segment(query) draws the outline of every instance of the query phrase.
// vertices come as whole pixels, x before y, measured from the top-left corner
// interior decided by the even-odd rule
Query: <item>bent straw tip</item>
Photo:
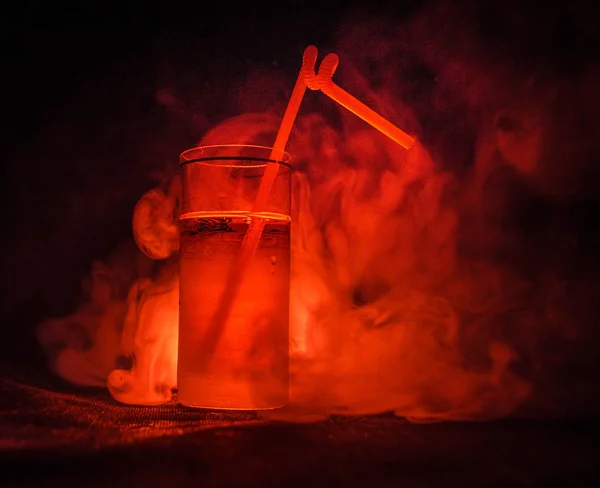
[[[311,45],[306,48],[304,52],[302,64],[300,72],[300,76],[303,81],[304,85],[314,90],[317,89],[315,81],[316,77],[315,72],[315,67],[317,59],[318,54],[318,50],[315,45]]]
[[[317,60],[318,55],[318,51],[315,45],[311,45],[306,48],[303,55],[302,68],[303,71],[309,71],[314,72],[314,68]]]
[[[336,70],[338,66],[339,62],[339,56],[334,53],[329,53],[324,59],[321,63],[319,68],[317,77],[318,85],[321,90],[325,90],[333,84],[332,77]]]
[[[316,58],[318,55],[318,50],[316,46],[314,45],[311,45],[307,46],[304,52],[304,56],[306,57],[307,56],[313,57],[314,56],[316,60]]]

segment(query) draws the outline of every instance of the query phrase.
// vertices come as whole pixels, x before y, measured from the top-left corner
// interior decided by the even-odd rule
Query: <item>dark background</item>
[[[341,21],[349,15],[407,17],[422,1],[379,2],[328,0],[320,2],[259,0],[252,2],[211,2],[210,6],[200,2],[167,2],[157,3],[138,1],[108,2],[56,2],[26,1],[16,4],[2,16],[2,50],[3,64],[8,73],[2,79],[7,119],[11,122],[2,132],[2,145],[14,146],[15,139],[31,136],[41,124],[39,117],[50,109],[58,107],[86,80],[101,78],[117,65],[134,67],[145,58],[156,56],[161,44],[178,43],[180,51],[186,49],[186,43],[201,43],[202,49],[194,53],[200,66],[221,61],[230,64],[249,62],[260,63],[274,61],[285,63],[288,57],[297,62],[295,55],[310,43],[325,47],[341,26]]]

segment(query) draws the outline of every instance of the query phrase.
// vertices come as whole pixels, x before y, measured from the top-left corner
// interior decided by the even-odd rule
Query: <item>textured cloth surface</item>
[[[2,395],[0,402],[2,421],[0,428],[0,448],[23,448],[48,447],[64,445],[83,447],[122,444],[157,437],[182,434],[213,427],[221,427],[262,421],[255,412],[198,410],[185,407],[175,402],[159,406],[137,406],[120,404],[112,399],[105,390],[89,391],[79,395],[55,392],[9,380],[0,380]]]
[[[475,487],[600,486],[597,462],[600,457],[600,445],[595,435],[596,422],[507,420],[502,422],[413,424],[391,415],[356,417],[332,417],[322,421],[302,424],[266,421],[254,412],[222,412],[188,409],[174,403],[157,407],[126,406],[114,402],[105,390],[61,393],[11,380],[0,380],[0,486],[204,486],[326,486]]]

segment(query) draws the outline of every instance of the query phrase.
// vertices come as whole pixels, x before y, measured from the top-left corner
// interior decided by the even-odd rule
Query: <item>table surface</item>
[[[600,470],[596,467],[600,452],[600,443],[593,434],[597,421],[553,420],[507,420],[492,422],[453,422],[414,424],[390,414],[355,417],[332,417],[309,423],[271,422],[254,412],[222,412],[189,409],[175,403],[158,407],[125,406],[115,403],[104,390],[58,392],[4,378],[0,383],[2,394],[0,398],[0,486],[186,486],[191,484],[205,486],[397,486],[405,487],[454,486],[526,487],[539,486],[600,486]]]

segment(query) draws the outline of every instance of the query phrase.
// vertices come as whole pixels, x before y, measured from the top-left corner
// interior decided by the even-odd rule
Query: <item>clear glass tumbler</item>
[[[201,408],[255,410],[276,408],[287,404],[289,397],[289,330],[291,157],[285,152],[273,159],[272,148],[246,145],[195,146],[180,155],[183,187],[181,207],[179,337],[177,384],[179,401],[184,405]],[[245,234],[257,218],[265,219],[265,225],[254,254],[243,272],[239,271],[239,256]],[[259,214],[253,214],[252,209],[262,177],[268,165],[277,165],[278,170],[266,208]],[[236,290],[228,306],[224,296],[230,294],[232,279]]]

